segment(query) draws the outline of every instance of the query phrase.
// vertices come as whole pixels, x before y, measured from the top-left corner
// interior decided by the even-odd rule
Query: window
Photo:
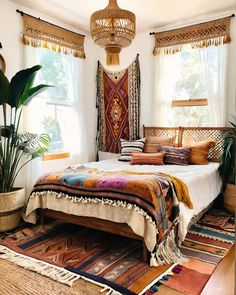
[[[201,59],[199,49],[192,49],[191,45],[189,44],[183,46],[182,50],[179,57],[178,70],[178,75],[172,97],[172,107],[171,111],[172,115],[172,120],[174,121],[174,125],[179,126],[207,126],[211,125],[211,118],[210,111],[207,98],[206,90],[203,78],[203,73],[201,65]]]
[[[43,67],[39,72],[37,78],[38,83],[53,85],[54,87],[49,88],[45,91],[38,95],[38,96],[32,103],[33,117],[29,122],[33,122],[35,129],[43,133],[47,133],[51,139],[51,148],[49,153],[59,153],[70,150],[71,137],[71,128],[73,124],[74,112],[74,98],[71,89],[69,89],[71,82],[67,73],[66,70],[69,66],[68,59],[72,58],[47,49],[37,49],[39,53],[39,62]]]

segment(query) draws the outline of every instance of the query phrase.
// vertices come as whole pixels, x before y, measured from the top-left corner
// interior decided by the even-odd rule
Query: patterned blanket
[[[74,171],[68,170],[56,173],[46,174],[39,178],[32,192],[32,193],[44,191],[53,191],[59,193],[64,193],[75,198],[94,199],[103,199],[110,200],[110,204],[117,203],[124,203],[134,205],[145,212],[148,217],[154,222],[158,230],[158,241],[162,239],[169,226],[169,222],[173,222],[179,214],[178,202],[178,198],[175,193],[179,191],[179,189],[171,176],[160,173],[142,173],[127,171],[107,172],[96,169],[86,169],[81,171],[80,170]]]

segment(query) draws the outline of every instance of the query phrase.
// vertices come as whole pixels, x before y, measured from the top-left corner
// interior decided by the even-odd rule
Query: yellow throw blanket
[[[184,203],[191,209],[193,209],[193,205],[189,195],[189,191],[187,185],[180,179],[179,178],[169,174],[161,172],[140,172],[136,171],[125,170],[119,172],[130,174],[145,175],[149,175],[153,174],[158,175],[164,175],[169,177],[174,186],[178,200],[183,202]]]

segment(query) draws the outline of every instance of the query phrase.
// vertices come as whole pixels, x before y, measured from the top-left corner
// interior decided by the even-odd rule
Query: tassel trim
[[[178,247],[175,242],[175,239],[174,228],[173,228],[168,235],[161,243],[157,245],[157,249],[156,252],[152,252],[151,255],[150,262],[150,266],[157,267],[161,265],[168,264],[185,262],[188,259],[182,255]]]
[[[4,259],[28,270],[30,270],[59,282],[72,287],[73,283],[78,279],[82,279],[103,288],[100,292],[101,294],[107,292],[103,295],[122,295],[121,293],[104,284],[98,282],[88,278],[71,272],[63,268],[55,266],[43,261],[30,257],[18,253],[12,250],[5,246],[0,245],[0,259]]]
[[[228,44],[231,42],[231,37],[228,35],[221,37],[217,37],[199,41],[191,43],[185,43],[187,44],[191,44],[192,49],[206,48],[210,46],[218,46]],[[154,56],[159,55],[165,54],[166,55],[171,54],[175,54],[181,52],[184,44],[178,44],[180,45],[176,45],[164,47],[160,47],[156,46],[153,51]]]
[[[156,224],[152,219],[144,210],[133,204],[128,203],[125,201],[119,201],[102,198],[103,199],[94,198],[80,197],[76,197],[68,195],[64,193],[60,193],[53,191],[41,191],[39,192],[33,192],[30,196],[30,198],[41,197],[42,197],[48,194],[48,193],[54,197],[58,199],[63,198],[68,199],[73,203],[84,203],[82,204],[91,203],[100,203],[103,205],[108,205],[116,207],[120,207],[125,208],[129,210],[134,210],[139,214],[143,216],[147,220],[155,226],[156,230],[156,234],[158,234],[158,231],[156,227]]]
[[[69,48],[55,44],[50,42],[44,41],[37,39],[32,38],[25,35],[23,35],[22,40],[23,44],[29,46],[35,47],[36,48],[40,47],[54,51],[61,54],[71,55],[77,58],[80,58],[85,59],[86,57],[83,48],[83,46],[81,46],[81,51],[75,49]]]

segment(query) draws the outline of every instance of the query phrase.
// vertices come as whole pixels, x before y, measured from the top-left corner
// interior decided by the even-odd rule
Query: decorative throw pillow
[[[132,158],[131,161],[131,165],[164,165],[163,159],[164,157],[164,153],[131,153]]]
[[[121,155],[119,159],[119,161],[130,161],[131,159],[131,153],[134,152],[142,153],[145,142],[145,138],[144,138],[137,140],[133,141],[129,141],[121,139],[120,141],[121,143]]]
[[[169,145],[173,145],[174,143],[174,137],[168,137],[148,136],[146,139],[144,147],[144,152],[147,153],[156,153],[158,151],[158,147],[161,145],[165,145],[165,146]]]
[[[215,145],[215,140],[210,138],[204,141],[191,143],[192,144],[186,144],[185,147],[190,147],[191,149],[190,155],[189,158],[189,163],[192,164],[201,165],[205,165],[209,163],[208,159],[209,149]]]
[[[159,152],[163,152],[165,153],[164,158],[164,162],[165,164],[184,165],[188,165],[188,159],[190,154],[190,150],[192,149],[188,148],[163,146],[159,148]]]

